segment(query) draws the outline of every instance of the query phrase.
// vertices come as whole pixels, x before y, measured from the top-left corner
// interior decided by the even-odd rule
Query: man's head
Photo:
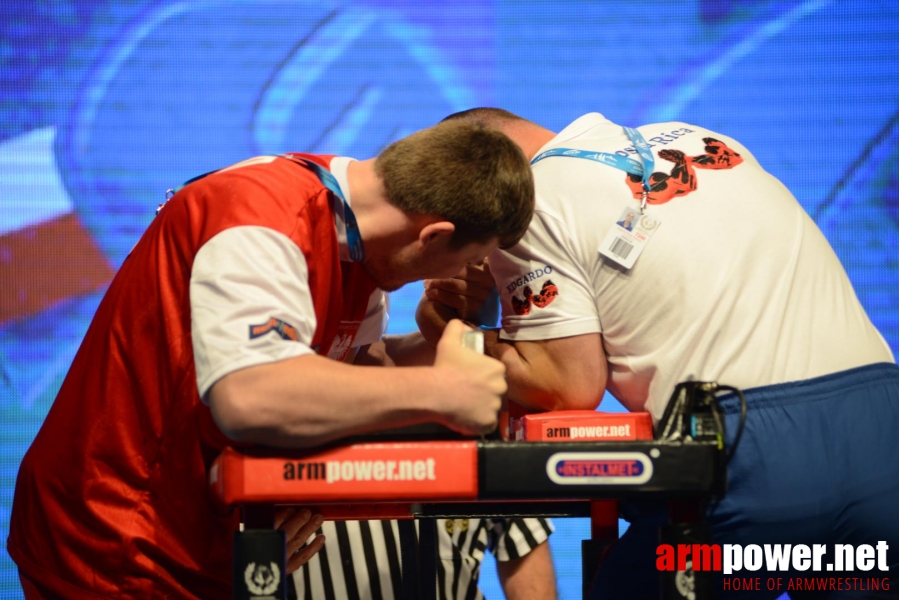
[[[479,107],[455,113],[444,118],[443,122],[467,122],[503,132],[519,145],[529,159],[534,157],[542,147],[555,137],[555,133],[529,120],[503,109],[488,107]]]
[[[414,239],[405,239],[400,235],[389,251],[376,251],[366,259],[366,269],[380,287],[389,290],[418,279],[454,276],[465,264],[480,261],[498,246],[505,248],[515,245],[526,231],[534,210],[534,183],[528,161],[517,144],[501,132],[474,123],[458,121],[442,123],[395,142],[380,154],[374,164],[374,169],[383,186],[388,202],[408,217],[415,234]]]
[[[462,122],[445,122],[393,143],[379,155],[375,164],[376,173],[382,179],[389,202],[408,214],[438,216],[456,226],[451,241],[456,248],[472,242],[485,242],[493,238],[498,238],[500,247],[507,248],[516,244],[524,234],[532,216],[534,204],[534,184],[528,161],[518,146],[504,134],[477,124]]]

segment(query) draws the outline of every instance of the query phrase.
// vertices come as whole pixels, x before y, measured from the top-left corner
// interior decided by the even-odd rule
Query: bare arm
[[[537,341],[504,341],[499,339],[498,330],[488,330],[485,336],[485,352],[501,361],[506,367],[510,399],[526,407],[542,411],[556,410],[595,409],[601,401],[607,382],[607,364],[600,333]],[[461,312],[460,287],[465,285],[457,280],[432,280],[431,285],[419,304],[416,316],[420,329],[427,339],[434,339],[441,334],[449,319],[454,318]]]
[[[419,331],[410,334],[385,336],[378,342],[360,348],[354,362],[357,365],[380,366],[428,366],[433,364],[436,356],[435,347],[427,342]]]
[[[498,359],[507,367],[508,398],[526,407],[543,411],[564,410],[593,410],[600,404],[607,382],[607,366],[601,337],[598,333],[538,341],[504,341],[499,339],[499,330],[491,330],[485,334],[485,353]]]
[[[520,558],[506,561],[497,561],[497,572],[507,600],[555,600],[557,596],[556,581],[553,564],[548,542],[543,542],[526,555]]]
[[[485,433],[495,429],[501,396],[507,390],[502,363],[460,346],[465,325],[457,321],[449,324],[436,349],[435,366],[386,369],[345,364],[315,355],[307,355],[246,368],[228,374],[213,385],[208,396],[211,412],[219,428],[232,440],[278,447],[311,447],[342,437],[388,428],[435,422],[465,434]]]

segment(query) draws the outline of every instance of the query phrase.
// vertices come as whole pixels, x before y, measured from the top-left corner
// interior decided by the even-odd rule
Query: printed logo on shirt
[[[464,532],[468,531],[469,527],[469,519],[465,518],[466,519],[446,519],[444,524],[446,532],[452,536],[455,530],[458,530],[460,532]]]
[[[508,293],[512,293],[519,287],[527,283],[543,277],[552,274],[553,270],[553,266],[545,265],[544,267],[531,271],[512,281],[505,286]]]
[[[351,348],[360,327],[362,321],[342,321],[338,326],[336,334],[327,353],[327,357],[334,360],[343,361],[345,360]]]
[[[688,128],[679,128],[666,133],[660,133],[653,137],[648,138],[647,143],[641,147],[650,148],[660,145],[666,145],[677,140],[681,137],[691,133],[696,133],[696,131]],[[621,156],[628,157],[639,153],[632,145],[621,150],[614,152]]]
[[[664,204],[679,196],[686,196],[698,188],[696,169],[717,170],[726,170],[735,167],[743,162],[743,158],[724,143],[711,137],[703,138],[705,145],[705,153],[691,157],[676,149],[663,149],[658,152],[659,158],[675,163],[669,173],[658,171],[652,174],[650,180],[650,191],[647,197],[647,204]],[[642,175],[627,174],[626,183],[631,190],[635,199],[641,200],[644,194]]]
[[[290,341],[298,341],[298,333],[295,327],[279,319],[272,317],[267,322],[262,324],[249,326],[249,339],[253,339],[261,337],[273,331],[277,333],[282,339]]]
[[[524,316],[529,314],[532,305],[540,308],[544,308],[550,304],[559,294],[558,288],[553,284],[551,280],[547,280],[543,285],[539,294],[534,294],[529,286],[525,286],[522,291],[523,299],[519,299],[516,295],[511,297],[511,303],[515,314]]]

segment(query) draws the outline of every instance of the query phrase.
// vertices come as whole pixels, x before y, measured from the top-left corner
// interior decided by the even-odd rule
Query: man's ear
[[[419,233],[418,241],[421,251],[433,246],[435,248],[442,248],[446,246],[455,231],[455,227],[453,223],[446,221],[434,221],[423,226]]]

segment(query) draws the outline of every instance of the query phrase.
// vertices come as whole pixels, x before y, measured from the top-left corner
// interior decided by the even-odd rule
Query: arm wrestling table
[[[289,578],[279,576],[285,569],[284,533],[272,530],[275,506],[300,505],[320,511],[326,519],[398,519],[414,536],[414,518],[419,520],[419,543],[422,548],[436,547],[436,519],[531,516],[591,518],[591,539],[582,541],[583,590],[586,595],[602,551],[618,537],[618,500],[652,498],[668,501],[671,525],[661,528],[662,543],[709,543],[709,532],[704,520],[705,501],[723,496],[726,484],[726,456],[720,440],[700,439],[651,440],[651,429],[648,438],[623,441],[518,441],[454,440],[361,442],[305,452],[275,453],[224,450],[212,467],[209,480],[214,495],[227,506],[243,509],[244,531],[235,535],[234,598],[286,598]],[[402,538],[403,600],[435,600],[436,552],[418,552],[408,538]],[[663,598],[688,598],[696,600],[712,597],[711,573],[661,572]],[[554,439],[571,439],[572,430],[555,426]]]

